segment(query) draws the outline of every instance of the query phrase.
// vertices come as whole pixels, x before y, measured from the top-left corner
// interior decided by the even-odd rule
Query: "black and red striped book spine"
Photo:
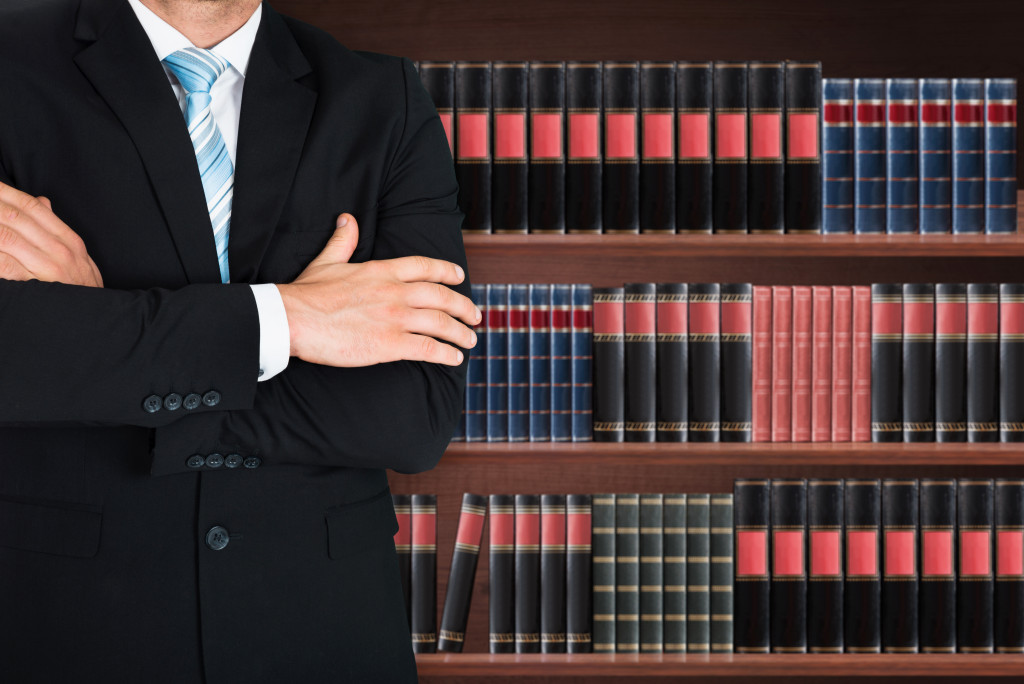
[[[852,286],[853,311],[852,316],[853,338],[852,357],[851,437],[852,442],[872,442],[871,416],[872,404],[872,299],[870,286]]]
[[[716,283],[689,283],[688,288],[689,303],[688,320],[689,325],[688,340],[689,383],[688,412],[688,439],[692,442],[720,442],[720,415],[721,411],[720,368],[721,349],[720,340],[720,286]]]
[[[588,653],[592,651],[592,606],[591,602],[592,574],[592,496],[588,494],[569,494],[566,498],[566,523],[567,545],[566,576],[566,632],[567,649],[568,653]]]
[[[541,589],[540,562],[540,499],[539,495],[519,494],[515,496],[515,584],[514,591],[515,613],[515,653],[540,653],[540,593]]]
[[[901,381],[902,377],[902,287],[898,284],[872,284],[871,289],[871,307],[872,311],[871,326],[871,433],[873,442],[900,442],[903,438]]]
[[[791,386],[792,414],[791,442],[807,442],[811,440],[812,412],[812,356],[813,334],[813,313],[812,290],[810,286],[792,286],[792,382]]]
[[[746,62],[716,61],[714,65],[713,89],[714,93],[714,131],[715,139],[712,200],[713,208],[713,227],[715,233],[747,233],[748,171],[748,70]]]
[[[398,530],[394,536],[394,540],[399,566],[402,587],[408,622],[411,628],[411,546],[412,542],[411,529],[411,496],[402,494],[392,494],[392,500],[398,524]]]
[[[831,370],[831,442],[852,442],[852,401],[853,367],[853,289],[849,286],[832,286],[832,307]]]
[[[595,442],[624,442],[625,396],[624,287],[593,287],[593,367],[594,371],[593,406],[593,437]]]
[[[879,480],[845,479],[845,544],[846,574],[844,592],[844,646],[847,653],[881,653],[881,580],[880,567],[881,489]]]
[[[436,570],[436,546],[437,530],[436,525],[437,509],[436,494],[413,494],[411,498],[412,506],[412,547],[411,552],[412,586],[411,634],[413,652],[418,653],[432,653],[436,651],[437,643],[437,593]]]
[[[996,442],[1000,441],[999,376],[999,285],[988,283],[972,283],[967,286],[968,327],[967,348],[967,442]]]
[[[792,440],[792,414],[793,344],[793,295],[792,288],[788,286],[772,286],[772,360],[771,433],[773,442],[788,442]]]
[[[645,233],[671,234],[676,232],[675,153],[675,115],[676,85],[675,62],[645,61],[640,64],[641,153],[639,190],[640,194],[639,214],[640,232]]]
[[[904,442],[935,442],[935,285],[930,283],[909,283],[903,285],[902,362],[902,424]]]
[[[655,317],[656,335],[656,442],[687,442],[688,326],[688,291],[686,283],[657,283],[656,288],[656,313]]]
[[[996,543],[996,571],[994,595],[994,646],[997,653],[1024,653],[1024,579],[1024,480],[1003,478],[995,480],[994,505]]]
[[[490,62],[457,61],[455,65],[455,96],[456,126],[455,167],[459,190],[459,206],[465,214],[462,229],[467,232],[482,233],[492,233],[491,198],[492,172],[491,137],[492,95],[492,71]]]
[[[882,592],[882,635],[883,651],[887,653],[916,653],[918,649],[918,523],[919,517],[918,484],[917,480],[887,479],[882,482],[882,518],[884,541],[884,570]]]
[[[529,65],[529,110],[530,114],[529,185],[529,224],[531,233],[565,233],[565,179],[566,167],[565,144],[565,63],[558,61],[532,61]]]
[[[772,288],[768,286],[753,286],[752,291],[752,322],[753,329],[752,352],[752,395],[751,402],[752,442],[768,442],[772,441],[772,308]]]
[[[656,368],[655,347],[656,285],[652,283],[625,283],[624,287],[625,363],[625,442],[654,442],[656,434],[655,422],[656,418]]]
[[[464,492],[446,592],[437,649],[439,651],[459,653],[463,650],[475,576],[487,507],[487,497]]]
[[[639,233],[639,130],[638,121],[639,99],[639,74],[638,61],[605,61],[603,65],[604,73],[604,114],[603,231],[610,234]]]
[[[541,575],[540,589],[541,605],[541,623],[540,632],[542,653],[566,653],[566,496],[562,494],[546,494],[541,496],[541,530],[540,553]]]
[[[808,479],[807,497],[809,577],[807,588],[807,627],[808,653],[843,653],[843,591],[844,585],[842,544],[844,525],[844,485],[842,480]]]
[[[515,653],[515,609],[514,605],[515,559],[515,499],[513,495],[492,494],[489,500],[489,653]]]
[[[770,578],[769,571],[770,541],[769,535],[771,495],[769,481],[764,479],[737,479],[734,483],[735,570],[734,585],[734,650],[738,653],[768,653],[770,648]]]
[[[807,514],[806,481],[802,479],[773,479],[771,483],[771,531],[772,535],[771,614],[771,650],[775,653],[805,653],[807,648],[806,627],[806,609],[807,575],[805,557]]]
[[[811,430],[811,440],[815,442],[831,442],[832,434],[831,418],[832,414],[832,376],[833,372],[832,349],[833,342],[832,321],[832,288],[825,286],[813,286],[812,291],[812,324],[813,336],[812,341]]]
[[[956,548],[956,481],[949,479],[921,479],[920,484],[920,548],[921,564],[919,618],[919,648],[922,653],[954,653],[956,649],[956,572],[955,568]]]
[[[455,97],[455,74],[454,61],[441,61],[419,60],[418,71],[421,81],[430,96],[444,128],[449,145],[450,152],[454,160],[454,119]]]
[[[999,344],[999,367],[1000,377],[1006,379],[1019,379],[1024,377],[1024,284],[1016,283],[1005,283],[1000,285]],[[1024,442],[1024,382],[1014,381],[1005,381],[1000,384],[999,408],[1000,414],[1000,442]]]
[[[783,151],[784,139],[783,112],[785,92],[785,76],[782,62],[749,62],[748,70],[749,136],[750,140],[747,195],[748,207],[748,228],[750,233],[784,233],[784,170]]]
[[[994,648],[994,602],[993,541],[994,503],[993,481],[989,479],[959,479],[958,483],[957,502],[959,553],[957,592],[957,650],[962,653],[992,653]]]
[[[528,94],[527,63],[520,61],[494,61],[492,65],[492,102],[494,137],[493,141],[492,196],[492,233],[529,233],[527,171],[527,116]]]
[[[676,229],[678,233],[712,233],[712,125],[713,77],[712,64],[708,62],[694,62],[678,61],[676,65],[676,107],[678,138],[676,177]]]
[[[566,232],[596,234],[602,233],[602,171],[603,167],[601,143],[603,96],[603,67],[601,62],[570,61],[566,62],[567,157],[565,187]]]
[[[936,287],[935,368],[935,402],[936,422],[935,429],[937,442],[967,442],[966,378],[967,366],[967,288],[965,284],[937,283]]]
[[[785,67],[786,95],[785,108],[786,122],[785,205],[785,224],[787,233],[818,233],[822,232],[823,197],[821,142],[822,138],[821,104],[822,100],[822,67],[820,62],[787,61]]]
[[[752,285],[748,283],[724,283],[720,285],[721,297],[720,309],[721,397],[721,442],[752,442],[752,403],[751,399],[752,379]]]

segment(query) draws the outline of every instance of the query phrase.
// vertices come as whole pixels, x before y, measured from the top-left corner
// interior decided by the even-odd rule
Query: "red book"
[[[832,395],[831,442],[851,442],[852,366],[853,359],[852,302],[853,291],[850,286],[832,286]]]
[[[772,442],[771,426],[772,422],[771,408],[772,380],[772,288],[768,286],[754,286],[753,291],[753,339],[752,364],[752,442]]]
[[[793,286],[793,356],[792,379],[792,442],[811,441],[812,345],[812,291],[810,286]]]
[[[772,286],[772,397],[771,404],[772,442],[790,442],[792,437],[792,366],[793,362],[792,347],[792,289],[787,286]]]
[[[812,290],[812,321],[813,333],[812,366],[811,440],[817,442],[826,442],[831,440],[831,390],[833,366],[832,355],[832,297],[831,288],[826,286],[822,287],[814,286]]]
[[[851,410],[852,427],[851,442],[871,442],[871,317],[871,286],[853,286],[853,317],[852,399]]]

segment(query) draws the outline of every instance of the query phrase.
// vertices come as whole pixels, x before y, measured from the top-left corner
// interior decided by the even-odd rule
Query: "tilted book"
[[[447,586],[437,650],[449,652],[462,652],[471,602],[472,593],[487,507],[487,497],[464,492],[456,535],[455,543]]]

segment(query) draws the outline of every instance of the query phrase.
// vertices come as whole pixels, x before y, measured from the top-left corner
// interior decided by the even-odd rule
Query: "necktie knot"
[[[191,47],[177,51],[162,60],[174,74],[183,88],[188,94],[199,93],[209,93],[214,84],[230,65],[226,60],[209,50]]]

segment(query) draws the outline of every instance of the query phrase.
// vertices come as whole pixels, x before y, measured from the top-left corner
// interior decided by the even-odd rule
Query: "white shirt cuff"
[[[283,371],[287,367],[290,357],[290,334],[287,316],[281,295],[276,285],[272,284],[250,285],[256,302],[260,327],[259,368],[258,382],[266,381]]]

